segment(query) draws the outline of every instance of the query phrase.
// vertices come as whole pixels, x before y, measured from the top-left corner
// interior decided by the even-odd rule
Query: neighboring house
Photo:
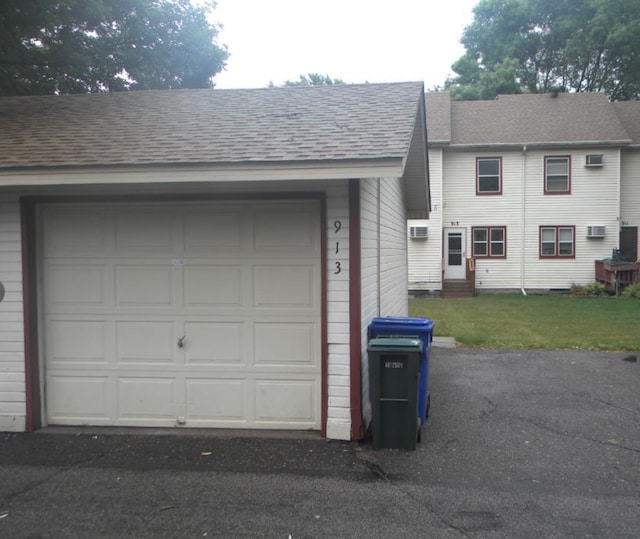
[[[426,94],[432,211],[429,220],[410,221],[408,230],[409,278],[411,290],[437,292],[452,295],[460,283],[474,284],[477,291],[511,290],[532,291],[566,290],[574,284],[586,284],[595,281],[595,260],[611,257],[614,249],[622,248],[623,255],[634,260],[638,257],[638,229],[640,221],[640,102],[610,103],[602,93],[503,95],[491,101],[451,101],[447,92]]]
[[[0,98],[0,281],[6,293],[0,304],[0,430],[29,431],[46,425],[171,426],[317,430],[330,439],[362,438],[370,420],[367,383],[366,328],[374,316],[407,314],[406,219],[429,217],[428,169],[423,84],[399,83],[243,90],[156,91],[87,95]]]

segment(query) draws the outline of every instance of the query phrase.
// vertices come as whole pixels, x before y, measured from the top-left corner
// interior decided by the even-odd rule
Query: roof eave
[[[254,162],[178,163],[161,163],[138,165],[133,164],[85,166],[29,167],[0,168],[0,187],[23,187],[51,185],[78,185],[108,183],[113,184],[142,183],[160,183],[181,181],[200,182],[227,182],[316,180],[320,179],[333,180],[360,178],[401,177],[403,173],[403,157],[386,157],[373,159],[353,159],[322,161]],[[158,174],[158,172],[171,172],[171,174]]]
[[[614,147],[627,146],[632,143],[631,139],[620,139],[622,140],[590,141],[571,141],[535,142],[514,142],[506,143],[502,142],[490,143],[451,143],[447,146],[453,149],[471,150],[488,148],[489,149],[503,148],[508,149],[520,149],[524,147],[529,149],[534,148],[563,147]]]

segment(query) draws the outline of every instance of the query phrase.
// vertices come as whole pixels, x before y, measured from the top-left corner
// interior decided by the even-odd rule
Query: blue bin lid
[[[432,320],[427,318],[411,317],[376,317],[371,321],[371,326],[378,327],[402,327],[413,328],[417,330],[421,329],[426,330],[432,330],[436,323]]]

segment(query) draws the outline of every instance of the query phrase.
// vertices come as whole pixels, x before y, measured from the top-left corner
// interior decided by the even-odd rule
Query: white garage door
[[[43,290],[45,413],[48,424],[71,425],[158,426],[320,429],[321,348],[320,221],[318,204],[306,201],[260,203],[244,202],[169,204],[51,204],[41,208],[40,226]]]

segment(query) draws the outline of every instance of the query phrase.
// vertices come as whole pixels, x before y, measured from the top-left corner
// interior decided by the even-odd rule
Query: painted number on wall
[[[339,220],[335,220],[333,224],[335,234],[338,234],[342,227],[342,222]],[[334,275],[338,275],[342,272],[341,263],[340,261],[335,261]],[[338,239],[335,243],[335,254],[339,256],[340,250],[340,242]]]

